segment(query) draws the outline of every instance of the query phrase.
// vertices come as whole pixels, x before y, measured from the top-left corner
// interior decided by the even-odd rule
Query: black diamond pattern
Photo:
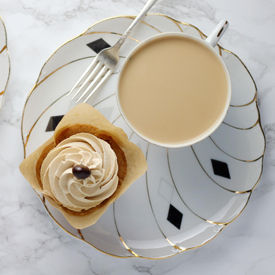
[[[63,117],[63,115],[58,115],[60,116],[54,116],[50,117],[46,130],[46,132],[54,131],[57,126]]]
[[[102,50],[111,46],[103,39],[101,38],[99,39],[98,39],[92,42],[87,44],[87,46],[97,53],[98,53]]]
[[[213,169],[214,174],[225,178],[231,179],[231,178],[228,167],[227,163],[213,159],[211,159],[211,161]]]
[[[170,203],[168,214],[167,220],[171,223],[176,227],[179,229],[181,228],[182,218],[183,218],[183,214],[171,204]]]

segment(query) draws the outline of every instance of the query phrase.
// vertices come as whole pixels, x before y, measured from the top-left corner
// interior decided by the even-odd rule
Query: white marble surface
[[[264,172],[261,183],[254,193],[247,208],[241,216],[220,235],[206,246],[166,260],[156,261],[137,259],[119,259],[104,255],[92,248],[66,234],[51,220],[29,185],[19,173],[18,166],[23,157],[20,133],[20,119],[25,98],[35,81],[43,62],[56,47],[79,33],[96,21],[105,17],[123,14],[136,14],[143,5],[144,0],[66,0],[39,1],[35,0],[0,0],[0,14],[6,23],[12,67],[12,72],[8,88],[5,107],[0,111],[0,275],[20,274],[24,275],[55,274],[170,274],[213,274],[258,275],[275,274],[275,221],[274,217],[275,201],[274,169],[275,163],[275,76],[275,39],[274,35],[275,17],[275,0],[161,0],[153,11],[166,13],[176,18],[195,24],[208,33],[217,21],[225,16],[232,24],[221,44],[235,52],[244,60],[254,77],[258,86],[262,121],[267,139],[267,150],[264,165]]]

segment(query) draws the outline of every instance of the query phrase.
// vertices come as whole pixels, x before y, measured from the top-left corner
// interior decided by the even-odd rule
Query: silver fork
[[[158,0],[149,0],[138,15],[133,21],[114,46],[104,49],[99,53],[90,65],[85,71],[80,78],[76,83],[68,94],[68,96],[72,96],[72,100],[76,103],[83,102],[87,102],[89,99],[102,85],[111,75],[114,71],[117,64],[119,60],[119,51],[121,47],[133,29],[140,21],[154,4]]]

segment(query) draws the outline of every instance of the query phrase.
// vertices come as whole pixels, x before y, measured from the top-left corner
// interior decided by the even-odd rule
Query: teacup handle
[[[224,33],[228,27],[229,26],[229,22],[228,21],[224,19],[223,21],[222,19],[211,33],[206,39],[205,41],[211,45],[213,47],[215,47]]]

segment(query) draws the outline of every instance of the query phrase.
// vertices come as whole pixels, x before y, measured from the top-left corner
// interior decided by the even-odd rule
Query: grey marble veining
[[[267,141],[267,150],[264,162],[264,172],[261,182],[255,191],[247,208],[239,218],[214,240],[204,247],[161,261],[151,261],[139,259],[119,259],[104,255],[96,250],[64,233],[48,216],[36,195],[18,171],[18,166],[24,156],[21,144],[20,123],[23,105],[27,95],[34,84],[43,63],[55,48],[79,33],[98,20],[108,17],[123,14],[136,14],[145,2],[140,0],[67,0],[38,1],[34,0],[0,0],[0,14],[6,23],[11,61],[11,76],[4,107],[0,112],[0,275],[8,275],[91,274],[99,275],[144,274],[154,275],[159,274],[208,274],[243,275],[274,274],[275,266],[275,222],[274,218],[275,200],[274,173],[275,159],[275,76],[275,39],[274,35],[275,15],[275,0],[229,0],[162,0],[154,7],[153,12],[165,13],[178,19],[197,25],[207,34],[220,18],[227,18],[231,24],[229,29],[222,41],[222,45],[238,54],[247,65],[255,79],[258,87],[262,122]]]

